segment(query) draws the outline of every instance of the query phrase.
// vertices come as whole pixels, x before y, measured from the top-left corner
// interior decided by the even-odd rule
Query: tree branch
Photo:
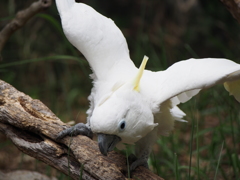
[[[52,0],[38,0],[38,1],[31,4],[27,9],[20,11],[16,14],[16,17],[3,28],[0,33],[0,52],[1,52],[5,44],[11,35],[16,31],[25,25],[25,23],[35,15],[41,11],[51,6],[52,2]]]
[[[57,118],[41,101],[32,99],[28,96],[18,91],[10,85],[0,79],[0,129],[20,150],[29,155],[48,164],[75,179],[79,179],[80,173],[83,179],[91,179],[89,180],[102,179],[106,180],[115,179],[127,179],[127,172],[126,157],[116,152],[111,152],[108,157],[101,155],[96,142],[93,141],[87,137],[83,136],[71,137],[64,137],[58,144],[55,140],[57,134],[68,126]],[[163,179],[154,174],[149,170],[143,167],[138,167],[132,174],[134,179],[146,179],[161,180]]]
[[[226,7],[230,12],[234,18],[238,21],[239,24],[240,22],[240,0],[220,0]]]

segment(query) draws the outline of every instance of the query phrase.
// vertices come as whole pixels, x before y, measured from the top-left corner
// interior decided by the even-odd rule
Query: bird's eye
[[[124,130],[126,126],[126,124],[125,119],[124,119],[120,121],[118,127],[118,128],[120,132]]]

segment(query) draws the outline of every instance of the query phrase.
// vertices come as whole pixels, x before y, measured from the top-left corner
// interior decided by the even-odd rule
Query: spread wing
[[[105,80],[110,76],[108,75],[120,77],[121,74],[125,74],[129,73],[136,68],[129,56],[129,52],[126,40],[122,33],[112,20],[104,16],[97,12],[92,8],[82,3],[77,3],[73,0],[57,0],[57,6],[61,17],[62,25],[65,34],[68,39],[85,57],[89,63],[92,69],[94,74],[94,78],[98,80]]]
[[[64,32],[69,41],[84,55],[89,63],[94,73],[94,79],[103,82],[108,79],[115,79],[115,81],[127,80],[130,77],[137,71],[137,69],[129,57],[129,50],[125,38],[121,32],[111,19],[105,17],[97,12],[92,8],[82,3],[76,3],[75,0],[57,0],[57,5],[61,18]],[[224,59],[219,59],[207,58],[205,59],[190,59],[176,63],[164,71],[157,72],[145,71],[141,81],[141,92],[153,102],[160,104],[171,98],[171,100],[174,106],[182,102],[188,101],[191,97],[195,95],[202,89],[207,88],[220,83],[224,83],[227,90],[239,100],[240,100],[239,92],[240,88],[239,81],[236,80],[240,77],[240,66],[232,61]]]
[[[146,71],[143,76],[142,83],[142,88],[143,92],[152,99],[159,104],[164,102],[170,98],[174,106],[178,104],[186,102],[198,93],[202,89],[208,88],[214,85],[224,83],[226,89],[239,101],[240,99],[240,81],[237,79],[240,79],[240,65],[232,61],[226,59],[208,58],[203,59],[191,59],[175,63],[166,70],[157,72]]]

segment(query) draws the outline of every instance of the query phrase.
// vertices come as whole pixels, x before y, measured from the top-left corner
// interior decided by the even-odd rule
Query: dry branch
[[[55,141],[56,135],[68,126],[64,123],[53,114],[41,101],[32,99],[28,96],[20,92],[4,81],[0,80],[0,129],[20,150],[29,155],[48,164],[75,179],[79,179],[81,168],[83,169],[82,174],[83,179],[102,179],[106,180],[115,179],[127,179],[127,169],[125,156],[122,155],[116,152],[111,152],[108,157],[101,155],[98,148],[97,143],[84,136],[70,137],[66,137],[58,142]],[[138,167],[132,174],[134,179],[146,179],[163,180],[154,174],[149,170],[143,167]]]
[[[3,28],[0,33],[0,52],[1,52],[6,42],[13,33],[25,25],[25,23],[35,15],[41,11],[47,8],[52,5],[52,0],[38,0],[38,1],[31,4],[27,9],[20,11],[16,14],[16,17]]]
[[[240,0],[220,0],[226,7],[230,12],[234,18],[238,21],[239,24],[240,22]]]

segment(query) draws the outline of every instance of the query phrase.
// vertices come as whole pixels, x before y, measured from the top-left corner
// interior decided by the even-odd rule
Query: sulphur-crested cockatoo
[[[187,101],[202,89],[207,88],[220,83],[224,83],[226,89],[240,102],[240,65],[232,61],[225,59],[215,59],[211,58],[201,59],[190,59],[176,63],[164,71],[153,72],[148,70],[144,70],[148,57],[144,57],[140,68],[136,68],[129,56],[129,50],[125,39],[123,35],[112,20],[100,14],[86,4],[80,3],[76,3],[75,0],[56,0],[57,6],[61,19],[63,29],[65,34],[68,39],[85,57],[89,63],[92,69],[93,88],[89,97],[90,105],[86,124],[80,123],[69,129],[63,131],[57,136],[60,138],[72,133],[75,135],[82,134],[89,136],[93,133],[97,134],[99,149],[104,156],[115,147],[118,143],[135,144],[135,154],[137,158],[131,165],[131,171],[141,164],[147,166],[147,161],[152,147],[159,135],[168,135],[173,129],[175,120],[183,121],[182,118],[185,114],[176,106],[180,103],[183,103]]]

